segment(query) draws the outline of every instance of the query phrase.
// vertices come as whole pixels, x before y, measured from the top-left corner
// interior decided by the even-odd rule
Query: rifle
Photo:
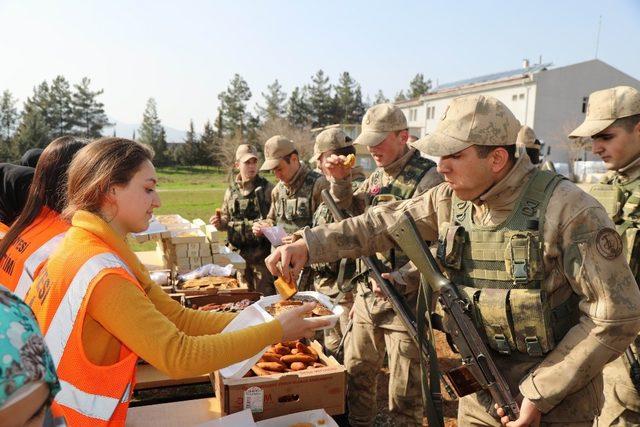
[[[404,298],[391,282],[383,278],[378,264],[378,260],[372,257],[367,256],[359,257],[369,269],[370,276],[376,281],[387,298],[392,305],[394,311],[399,317],[411,338],[423,357],[431,360],[436,359],[430,356],[435,355],[435,351],[430,343],[418,334],[418,330],[417,323],[412,311]],[[435,427],[444,427],[442,407],[442,398],[439,392],[439,378],[435,378],[435,382],[438,390],[434,393],[423,395],[429,425]],[[340,221],[344,219],[346,215],[340,210],[327,189],[323,189],[321,193],[323,199],[336,221]]]
[[[505,412],[511,420],[517,420],[519,413],[519,407],[502,375],[497,368],[490,354],[489,350],[484,343],[472,320],[470,310],[471,304],[463,298],[455,285],[441,273],[436,262],[417,229],[415,222],[411,216],[405,212],[399,222],[393,229],[392,234],[397,244],[416,266],[424,279],[430,286],[433,292],[439,294],[439,301],[444,310],[452,319],[449,334],[462,357],[463,364],[459,367],[445,373],[449,381],[460,397],[476,392],[483,389],[488,391],[494,400]]]

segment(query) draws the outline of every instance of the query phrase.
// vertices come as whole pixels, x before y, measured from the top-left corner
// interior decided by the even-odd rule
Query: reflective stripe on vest
[[[61,233],[51,239],[41,246],[25,260],[21,274],[14,292],[17,296],[23,299],[32,283],[41,264],[47,260],[48,256],[52,253],[62,240],[64,237],[65,233]]]
[[[72,384],[63,380],[59,380],[61,386],[61,390],[55,397],[55,402],[70,408],[86,416],[108,422],[119,404],[127,402],[131,391],[131,383],[128,384],[123,395],[120,399],[88,393],[79,389]]]
[[[79,311],[89,286],[92,281],[101,271],[106,269],[121,268],[125,269],[128,273],[135,277],[123,261],[111,253],[101,253],[90,258],[83,264],[75,275],[56,311],[45,334],[45,341],[51,353],[54,364],[58,368],[61,359],[68,340],[70,336],[76,320]]]

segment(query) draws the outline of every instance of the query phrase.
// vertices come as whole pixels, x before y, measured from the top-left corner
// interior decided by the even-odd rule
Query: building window
[[[582,113],[586,113],[587,111],[588,101],[588,97],[583,97],[582,100]]]
[[[524,99],[524,93],[520,93],[522,94],[519,94],[519,99],[522,100]]]
[[[517,94],[513,94],[515,95],[512,95],[512,101],[515,101],[513,102],[517,101]]]
[[[429,106],[431,107],[427,107],[426,112],[426,118],[429,119],[433,119],[435,116],[435,107],[433,106]]]

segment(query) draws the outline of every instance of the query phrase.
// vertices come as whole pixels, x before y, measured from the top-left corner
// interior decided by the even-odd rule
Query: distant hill
[[[103,135],[108,136],[112,136],[115,128],[116,136],[128,138],[132,137],[134,131],[136,132],[136,136],[138,136],[138,131],[140,127],[140,124],[125,123],[111,117],[108,120],[115,125],[112,127],[104,128]],[[167,136],[167,141],[171,143],[183,143],[186,136],[186,131],[165,126],[164,126]]]

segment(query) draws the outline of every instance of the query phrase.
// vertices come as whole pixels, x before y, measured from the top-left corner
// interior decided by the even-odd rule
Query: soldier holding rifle
[[[438,256],[449,278],[466,298],[476,326],[512,393],[521,399],[518,419],[510,421],[502,407],[496,412],[491,394],[483,390],[460,399],[458,423],[464,426],[548,426],[591,426],[601,410],[602,367],[622,353],[640,329],[640,293],[622,251],[622,241],[607,213],[597,201],[560,176],[536,169],[526,155],[516,158],[516,137],[521,125],[506,106],[494,98],[475,95],[457,98],[451,103],[435,132],[414,144],[422,151],[441,158],[438,167],[446,182],[411,200],[384,204],[368,210],[366,214],[337,223],[304,230],[303,239],[278,249],[266,261],[270,271],[288,277],[299,272],[307,262],[329,262],[339,258],[368,255],[395,247],[394,231],[406,211],[415,221],[423,240],[439,241]],[[280,260],[283,271],[277,271]]]

